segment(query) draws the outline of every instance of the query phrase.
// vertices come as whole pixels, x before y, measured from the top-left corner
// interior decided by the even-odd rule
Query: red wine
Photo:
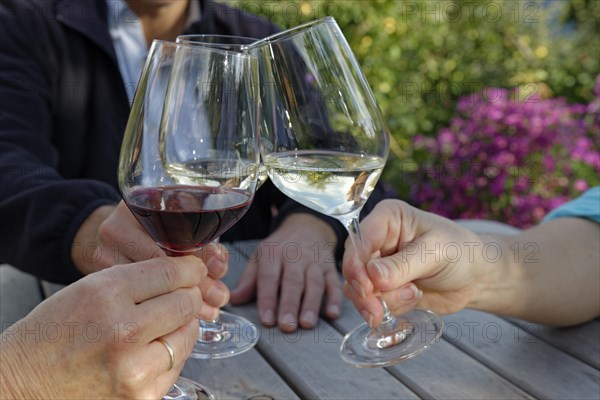
[[[192,252],[220,236],[240,219],[251,205],[252,195],[246,191],[230,188],[185,186],[181,185],[156,188],[144,188],[133,191],[125,200],[129,208],[140,223],[154,240],[170,255],[180,255]]]

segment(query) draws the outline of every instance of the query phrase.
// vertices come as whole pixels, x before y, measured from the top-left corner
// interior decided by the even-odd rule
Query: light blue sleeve
[[[576,217],[585,218],[600,223],[600,186],[589,189],[580,196],[573,200],[564,204],[553,210],[544,218],[544,222],[563,217]]]

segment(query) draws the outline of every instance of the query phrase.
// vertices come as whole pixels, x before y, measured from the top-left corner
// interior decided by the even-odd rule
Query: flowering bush
[[[410,201],[422,208],[452,218],[477,218],[497,220],[522,228],[538,223],[548,211],[577,196],[588,188],[599,184],[600,163],[600,75],[594,91],[595,99],[589,104],[569,104],[563,99],[543,99],[538,96],[518,97],[518,90],[493,89],[458,99],[457,114],[450,122],[450,126],[439,131],[435,138],[418,135],[414,138],[415,158],[419,165],[417,178],[412,187]]]

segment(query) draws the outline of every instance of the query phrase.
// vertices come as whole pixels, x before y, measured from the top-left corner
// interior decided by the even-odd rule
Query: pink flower
[[[588,183],[584,180],[582,179],[578,179],[574,182],[573,186],[577,191],[582,192],[586,191],[589,187]]]
[[[459,98],[455,115],[447,128],[441,129],[436,137],[417,136],[414,141],[415,147],[427,155],[426,161],[419,166],[421,178],[411,190],[413,202],[424,208],[452,218],[482,218],[498,220],[524,228],[539,222],[548,211],[567,201],[576,193],[581,193],[591,186],[600,184],[600,74],[596,86],[596,99],[587,105],[569,105],[565,99],[538,99],[534,101],[522,102],[508,90],[488,87],[482,92]],[[438,166],[453,166],[451,175],[448,168],[440,170]]]

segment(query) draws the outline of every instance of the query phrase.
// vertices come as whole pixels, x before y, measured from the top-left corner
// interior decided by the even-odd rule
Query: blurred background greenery
[[[594,97],[592,91],[600,69],[600,0],[440,0],[436,1],[374,0],[287,0],[283,1],[227,0],[229,4],[263,16],[285,28],[328,15],[334,16],[363,68],[385,115],[392,137],[390,158],[383,177],[396,190],[399,197],[407,199],[411,185],[411,174],[423,160],[413,150],[412,140],[415,135],[435,136],[438,131],[449,124],[459,97],[473,95],[492,87],[514,88],[517,99],[563,97],[572,103],[590,103]]]

